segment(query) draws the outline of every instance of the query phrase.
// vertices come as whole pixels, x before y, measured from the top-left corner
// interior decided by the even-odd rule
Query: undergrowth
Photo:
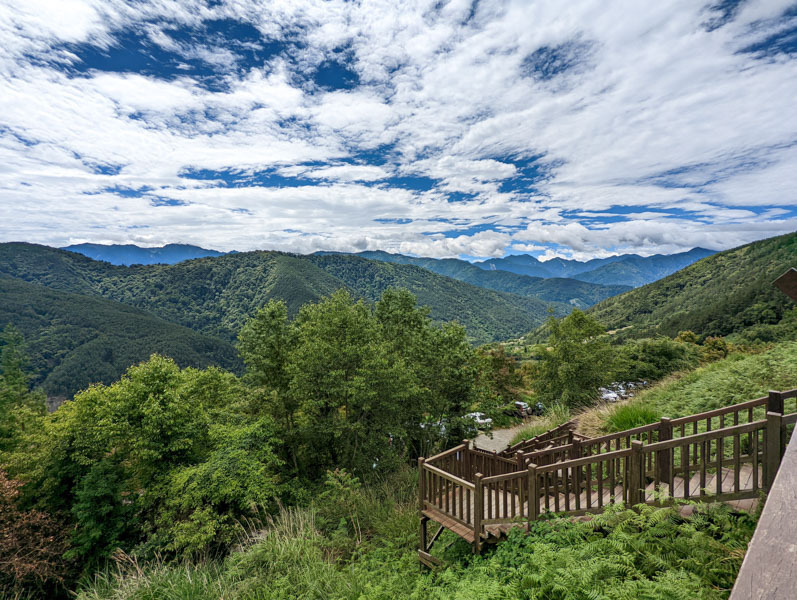
[[[382,496],[382,501],[399,515],[378,536],[373,529],[358,539],[356,534],[349,533],[354,549],[343,556],[338,550],[339,539],[319,525],[322,520],[315,509],[283,509],[267,528],[252,535],[239,549],[223,560],[175,564],[151,563],[141,565],[128,557],[118,557],[116,566],[85,583],[78,595],[79,600],[282,600],[294,599],[329,600],[448,599],[459,600],[520,599],[575,600],[673,599],[682,598],[714,600],[727,597],[755,526],[757,516],[733,511],[725,505],[699,506],[692,517],[682,517],[677,509],[642,506],[633,511],[618,505],[588,522],[573,522],[563,518],[534,522],[528,536],[520,529],[513,530],[508,541],[478,557],[470,555],[470,547],[447,531],[436,544],[435,552],[449,564],[433,572],[419,569],[415,548],[417,543],[417,516],[413,500]],[[370,516],[387,514],[387,509],[376,509]],[[354,495],[382,494],[361,489]],[[365,524],[370,515],[361,514]]]

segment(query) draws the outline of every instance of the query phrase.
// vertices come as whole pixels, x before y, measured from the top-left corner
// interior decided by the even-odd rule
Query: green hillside
[[[34,382],[42,387],[49,396],[69,396],[95,382],[108,384],[118,379],[130,365],[148,359],[152,353],[161,353],[173,357],[180,366],[205,367],[211,365],[237,369],[238,361],[234,347],[230,343],[197,333],[185,327],[165,321],[132,307],[100,298],[52,290],[42,286],[2,277],[0,281],[0,328],[11,322],[23,333],[36,375]]]
[[[792,266],[797,265],[797,232],[759,241],[705,258],[661,280],[604,301],[589,311],[610,330],[618,330],[618,337],[639,337],[661,334],[672,336],[683,330],[691,330],[702,335],[728,335],[759,324],[777,323],[794,303],[787,296],[772,286],[772,281]]]
[[[591,283],[563,277],[547,278],[529,276],[501,270],[486,270],[466,261],[455,259],[438,259],[408,256],[377,251],[358,253],[365,258],[392,263],[416,265],[442,275],[463,281],[477,286],[527,297],[532,297],[551,302],[561,302],[583,309],[612,296],[631,290],[631,285],[604,285],[597,283]]]
[[[173,265],[117,266],[92,260],[78,254],[30,244],[11,243],[0,245],[0,273],[63,291],[100,296],[139,308],[164,319],[231,342],[246,320],[272,298],[284,299],[291,314],[296,314],[303,304],[317,300],[343,287],[357,297],[375,301],[387,287],[403,287],[416,294],[419,304],[429,306],[432,319],[443,322],[456,320],[466,326],[470,340],[479,343],[513,337],[538,326],[547,316],[549,302],[480,288],[409,265],[394,265],[351,256],[301,256],[275,252],[251,252],[188,261]],[[569,307],[554,303],[555,314],[564,315]]]

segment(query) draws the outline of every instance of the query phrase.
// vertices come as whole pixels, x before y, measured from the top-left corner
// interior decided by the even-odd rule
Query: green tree
[[[26,429],[35,426],[36,421],[45,413],[44,395],[39,391],[31,391],[29,387],[31,378],[28,359],[24,351],[24,340],[22,335],[12,324],[8,324],[0,336],[0,453],[13,450]]]
[[[418,308],[414,295],[404,290],[387,289],[373,307],[352,298],[346,291],[339,291],[317,303],[304,305],[294,322],[287,321],[287,312],[281,303],[271,302],[245,325],[239,337],[239,350],[247,368],[244,380],[250,384],[265,408],[274,415],[284,437],[285,460],[304,476],[321,477],[328,469],[345,468],[362,475],[395,463],[408,448],[411,454],[420,453],[424,419],[449,419],[448,434],[462,437],[461,416],[473,405],[476,370],[473,352],[460,325],[433,326],[425,308]]]
[[[550,317],[548,324],[551,334],[546,347],[543,351],[535,368],[533,386],[540,400],[546,403],[562,403],[570,407],[583,406],[594,400],[597,396],[599,387],[609,382],[611,375],[612,361],[612,352],[603,327],[595,320],[576,309],[568,316],[560,320]]]
[[[27,500],[54,513],[70,513],[74,526],[72,554],[90,565],[104,559],[118,546],[126,550],[196,552],[227,544],[242,520],[255,517],[277,499],[280,462],[274,449],[279,443],[271,418],[264,416],[253,420],[245,390],[234,376],[214,368],[202,371],[191,368],[181,369],[171,360],[154,354],[149,361],[130,368],[121,380],[109,386],[97,385],[85,390],[43,420],[41,429],[27,434],[11,458],[10,466],[25,482]]]

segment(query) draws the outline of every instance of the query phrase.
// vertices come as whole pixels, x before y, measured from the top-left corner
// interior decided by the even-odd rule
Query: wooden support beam
[[[438,558],[433,556],[425,551],[419,550],[418,553],[419,559],[421,563],[430,568],[438,567],[443,565],[443,561]]]
[[[441,524],[436,533],[434,534],[425,547],[425,552],[430,552],[432,547],[439,537],[444,530],[445,526]]]
[[[476,473],[474,477],[475,488],[474,495],[474,512],[473,516],[474,530],[473,552],[478,555],[481,551],[482,508],[484,495],[482,484],[483,475],[480,473]]]

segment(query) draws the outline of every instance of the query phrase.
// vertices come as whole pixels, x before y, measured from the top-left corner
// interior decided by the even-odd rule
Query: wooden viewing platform
[[[789,426],[797,422],[797,401],[793,412],[786,413],[786,401],[797,397],[795,389],[678,419],[662,418],[659,422],[596,438],[575,435],[572,422],[498,453],[472,447],[469,441],[427,459],[419,458],[420,561],[430,566],[438,562],[429,552],[443,530],[448,529],[472,544],[474,552],[479,553],[485,544],[501,541],[512,527],[525,526],[547,512],[573,516],[600,512],[608,505],[616,503],[664,505],[676,499],[732,503],[736,508],[750,509],[763,492],[771,488],[785,450]],[[439,524],[436,533],[430,537],[427,530],[429,520]]]

